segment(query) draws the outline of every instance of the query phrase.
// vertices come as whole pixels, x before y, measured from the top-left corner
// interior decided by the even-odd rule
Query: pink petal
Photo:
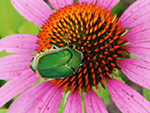
[[[135,43],[133,42],[145,41],[149,41],[150,39],[150,22],[145,22],[147,23],[141,24],[139,25],[130,30],[125,36],[124,40],[130,42]]]
[[[133,89],[128,86],[125,84],[117,80],[113,79],[105,79],[108,90],[112,99],[116,105],[120,110],[121,112],[126,113],[149,113],[150,109],[150,104],[146,99]]]
[[[79,2],[81,5],[83,1],[83,3],[87,2],[89,4],[93,3],[94,5],[96,2],[96,0],[79,0]]]
[[[33,55],[29,54],[12,54],[14,55],[9,55],[4,57],[0,59],[0,68],[1,66],[0,71],[0,79],[5,79],[3,80],[7,79],[11,79],[15,77],[20,75],[24,70],[29,69],[29,63],[32,58],[34,55],[32,54]]]
[[[122,15],[119,20],[119,23],[121,20],[123,28],[131,28],[136,26],[142,23],[146,22],[150,20],[150,1],[148,0],[138,0],[132,4]]]
[[[102,101],[101,101],[96,93],[92,90],[89,90],[91,91],[87,93],[85,97],[84,104],[85,109],[85,113],[108,113],[108,112]]]
[[[55,85],[56,86],[51,86],[51,90],[50,88],[47,93],[39,103],[36,108],[36,113],[57,113],[57,111],[61,102],[63,92],[63,88],[59,88]]]
[[[73,93],[70,93],[68,97],[67,96],[67,101],[64,108],[62,113],[82,113],[81,101],[80,96],[78,91],[77,91]]]
[[[120,0],[98,0],[97,3],[97,4],[99,7],[103,6],[103,8],[107,8],[107,11],[111,10],[112,8],[118,4]]]
[[[35,49],[37,45],[36,46],[37,36],[33,35],[25,34],[17,34],[15,35],[11,35],[6,37],[2,39],[0,39],[0,51],[5,50],[7,51],[5,52],[12,53],[24,53],[35,52]]]
[[[8,113],[36,113],[35,110],[35,109],[44,96],[48,94],[48,93],[51,89],[50,82],[48,81],[49,82],[45,82],[39,83],[30,88],[24,92],[19,96],[15,99],[15,100],[11,105],[8,110]]]
[[[122,72],[132,81],[139,85],[148,89],[150,89],[150,81],[149,83],[150,79],[150,75],[149,77],[150,73],[150,62],[144,61],[145,60],[135,59],[124,59],[120,60],[121,62],[119,64],[120,67]]]
[[[31,22],[40,27],[42,26],[42,25],[45,21],[53,12],[47,4],[42,0],[11,0],[12,3],[15,9],[24,17]]]
[[[2,106],[11,99],[26,89],[38,80],[39,78],[36,76],[35,75],[32,71],[33,70],[27,69],[29,70],[24,71],[20,76],[16,77],[13,79],[9,81],[4,85],[0,88],[0,107]]]
[[[53,8],[56,10],[57,10],[66,6],[73,4],[73,0],[48,0]]]
[[[126,45],[125,48],[127,51],[140,58],[145,60],[150,61],[150,41],[146,41],[148,42],[143,42],[133,43]]]

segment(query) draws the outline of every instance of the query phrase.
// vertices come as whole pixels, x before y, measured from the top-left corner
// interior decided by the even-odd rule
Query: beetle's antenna
[[[63,37],[68,45],[69,45],[69,43],[67,39],[65,38],[64,33],[64,27],[63,30]]]
[[[75,49],[78,44],[78,41],[75,46],[72,48]]]

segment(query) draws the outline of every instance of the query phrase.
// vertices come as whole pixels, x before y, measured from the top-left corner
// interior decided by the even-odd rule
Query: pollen
[[[103,87],[105,87],[104,82],[104,77],[109,77],[112,72],[117,68],[118,68],[117,63],[122,56],[123,51],[122,46],[125,42],[121,39],[125,38],[123,37],[124,29],[122,29],[121,23],[118,22],[118,18],[116,18],[116,15],[111,15],[111,11],[107,11],[107,8],[99,7],[95,4],[82,3],[81,5],[77,3],[77,4],[65,6],[65,7],[58,10],[50,16],[48,20],[44,23],[39,32],[37,42],[38,46],[36,49],[39,53],[48,49],[52,49],[54,44],[58,47],[68,46],[73,49],[74,47],[83,53],[82,65],[81,65],[76,73],[69,77],[58,79],[53,79],[52,82],[54,84],[58,84],[58,87],[64,88],[66,92],[69,90],[73,91],[81,89],[81,92],[90,90],[91,87],[97,87],[99,83]],[[65,41],[64,36],[66,39]]]

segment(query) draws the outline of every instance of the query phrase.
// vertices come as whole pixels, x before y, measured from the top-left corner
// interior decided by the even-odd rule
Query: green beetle
[[[36,55],[30,62],[30,67],[37,75],[37,76],[45,78],[58,78],[68,77],[72,75],[77,72],[78,69],[81,65],[83,55],[84,54],[76,49],[68,47],[64,47],[55,49],[51,49]]]

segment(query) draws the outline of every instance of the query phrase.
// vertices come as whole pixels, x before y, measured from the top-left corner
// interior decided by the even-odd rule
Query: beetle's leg
[[[81,62],[80,66],[84,65],[85,63],[86,62],[82,63]]]
[[[57,49],[60,47],[55,46],[57,45],[52,44],[53,47]]]
[[[44,48],[40,51],[43,52],[50,50],[47,48]]]
[[[67,39],[65,38],[64,33],[64,27],[63,30],[63,37],[68,45],[69,45],[69,43]]]

